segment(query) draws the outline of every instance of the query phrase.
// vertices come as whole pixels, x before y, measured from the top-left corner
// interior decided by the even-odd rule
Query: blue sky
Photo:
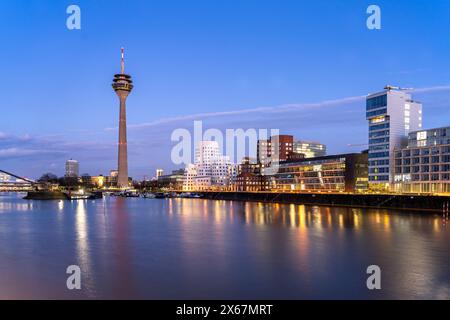
[[[450,126],[450,58],[450,40],[450,2],[446,0],[402,1],[325,0],[321,1],[229,0],[168,1],[70,0],[16,0],[0,2],[0,24],[2,74],[0,88],[2,94],[0,124],[0,168],[33,177],[49,171],[62,175],[66,158],[79,159],[82,173],[105,174],[116,165],[116,129],[118,118],[117,99],[110,86],[113,74],[119,71],[120,46],[126,47],[126,69],[133,77],[136,86],[128,101],[129,149],[130,174],[137,178],[153,175],[156,167],[172,170],[170,133],[176,128],[193,128],[193,120],[204,120],[204,128],[277,128],[298,138],[319,140],[327,144],[330,153],[360,151],[347,145],[366,143],[367,132],[363,99],[347,100],[380,90],[387,83],[406,87],[427,88],[413,95],[424,103],[424,127]],[[382,30],[366,29],[366,9],[371,4],[380,5],[382,12]],[[66,29],[66,7],[75,3],[81,7],[81,30]],[[294,104],[295,108],[279,107]],[[220,112],[234,111],[226,116]],[[337,99],[333,104],[323,102]]]

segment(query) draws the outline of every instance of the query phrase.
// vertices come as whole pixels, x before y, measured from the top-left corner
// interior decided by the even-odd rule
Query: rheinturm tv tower
[[[121,48],[121,73],[114,75],[112,86],[120,100],[119,132],[118,153],[118,175],[117,186],[121,188],[128,188],[128,169],[127,146],[127,137],[126,114],[126,100],[133,87],[132,81],[130,75],[125,74],[124,61],[124,48]]]

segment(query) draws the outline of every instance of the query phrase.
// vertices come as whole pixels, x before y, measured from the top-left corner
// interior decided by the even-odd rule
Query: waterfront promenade
[[[273,203],[298,204],[311,205],[340,206],[366,208],[378,208],[404,210],[441,212],[445,211],[444,206],[448,206],[450,202],[450,196],[424,195],[386,194],[362,194],[340,193],[286,193],[264,192],[202,192],[203,197],[207,199],[242,201],[251,201]]]

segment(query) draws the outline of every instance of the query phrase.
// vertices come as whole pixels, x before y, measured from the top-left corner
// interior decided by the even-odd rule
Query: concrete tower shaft
[[[133,87],[131,76],[124,73],[124,50],[122,47],[121,52],[121,73],[115,75],[113,81],[112,86],[116,93],[119,98],[120,103],[119,122],[119,131],[118,154],[118,178],[117,183],[118,187],[123,188],[128,188],[128,167],[127,144],[126,110],[126,100]]]

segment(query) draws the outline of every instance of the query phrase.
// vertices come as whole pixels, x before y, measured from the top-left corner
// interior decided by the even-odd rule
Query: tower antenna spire
[[[124,49],[125,48],[121,47],[121,73],[124,74],[124,67],[125,69],[124,64]]]

